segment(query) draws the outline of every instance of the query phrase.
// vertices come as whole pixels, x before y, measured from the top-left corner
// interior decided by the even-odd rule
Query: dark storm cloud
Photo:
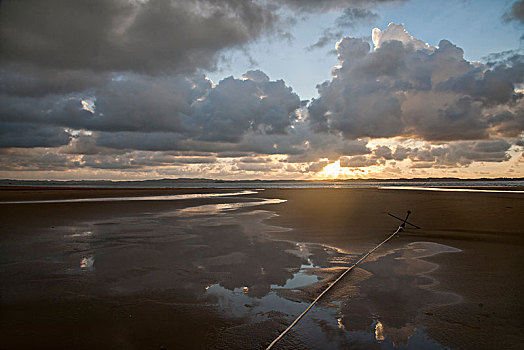
[[[0,120],[5,123],[19,122],[107,132],[99,138],[100,145],[115,146],[119,143],[133,147],[133,138],[122,140],[120,136],[127,132],[140,133],[139,137],[143,146],[151,150],[163,150],[184,148],[183,143],[191,140],[209,142],[226,142],[239,143],[247,132],[267,134],[285,134],[296,116],[295,112],[301,105],[300,99],[282,80],[272,81],[261,71],[247,72],[244,79],[226,78],[214,87],[210,81],[199,75],[188,77],[180,76],[154,77],[139,75],[126,75],[113,78],[104,85],[86,92],[82,98],[79,94],[61,95],[49,95],[37,97],[24,97],[9,95],[0,95]]]
[[[259,38],[265,34],[275,34],[289,37],[287,30],[293,19],[281,17],[281,6],[305,14],[344,9],[344,13],[337,21],[338,26],[346,26],[358,20],[374,18],[375,14],[366,8],[386,3],[403,2],[396,0],[369,1],[357,0],[307,1],[287,0],[258,1],[216,0],[183,1],[179,0],[95,0],[87,1],[65,0],[27,0],[23,1],[5,0],[1,2],[0,23],[0,60],[4,63],[32,65],[49,69],[58,69],[75,72],[91,71],[98,72],[131,72],[153,74],[191,72],[197,69],[214,69],[222,51],[229,48],[238,48]]]
[[[211,68],[215,66],[218,52],[223,49],[242,45],[258,37],[264,32],[273,30],[278,20],[276,13],[261,3],[250,1],[215,1],[211,0],[187,1],[154,0],[144,1],[104,0],[81,1],[59,0],[42,1],[38,0],[16,1],[4,0],[1,5],[0,20],[0,31],[2,39],[0,46],[2,62],[24,62],[43,67],[77,70],[112,71],[127,71],[152,73],[193,71],[197,68]]]
[[[439,83],[435,87],[437,91],[449,91],[470,96],[486,105],[499,104],[503,104],[522,97],[522,94],[515,94],[515,86],[524,82],[524,55],[515,52],[504,60],[490,64],[491,69],[486,70],[486,66],[482,65],[472,68],[466,73],[456,77],[451,77],[447,80]]]
[[[204,141],[189,137],[184,134],[169,132],[98,132],[96,136],[96,146],[122,150],[164,151],[175,150],[183,152],[209,152],[221,157],[242,157],[248,155],[252,156],[260,154],[287,155],[287,162],[305,162],[316,161],[322,158],[328,158],[334,161],[342,155],[350,155],[367,154],[371,152],[366,146],[367,140],[345,140],[335,135],[324,135],[312,133],[305,120],[295,120],[284,134],[260,132],[252,129],[241,135],[241,139],[237,142],[213,141]]]
[[[41,147],[55,147],[69,144],[72,136],[62,128],[58,127],[36,125],[29,123],[20,123],[14,122],[12,123],[2,123],[0,130],[0,148],[11,147],[20,147],[24,148]]]
[[[318,86],[319,98],[313,100],[309,107],[311,127],[318,132],[341,132],[347,139],[405,136],[414,137],[426,140],[443,141],[485,139],[497,134],[496,125],[501,120],[495,117],[489,118],[489,111],[495,107],[509,112],[503,120],[506,134],[519,133],[520,116],[513,112],[522,99],[522,94],[514,91],[523,80],[524,56],[515,54],[510,59],[492,66],[469,62],[464,59],[462,49],[443,39],[437,48],[433,48],[421,41],[410,36],[401,25],[390,24],[385,31],[374,30],[373,35],[376,50],[370,51],[369,44],[359,39],[345,38],[338,44],[337,48],[340,65],[333,70],[333,79]],[[507,130],[512,125],[515,130]]]
[[[273,3],[281,4],[300,11],[309,12],[322,12],[335,9],[339,9],[359,7],[359,8],[370,7],[388,3],[401,3],[406,1],[404,0],[326,0],[322,1],[316,0],[272,0]]]
[[[109,131],[159,131],[163,130],[172,131],[181,129],[179,113],[189,110],[193,99],[191,84],[184,79],[155,79],[148,77],[132,77],[128,79],[111,80],[105,85],[84,94],[97,100],[94,103],[95,112],[82,108],[84,98],[78,94],[58,95],[49,95],[41,97],[24,97],[5,95],[0,95],[0,117],[2,121],[20,121],[60,126],[78,129]]]
[[[521,136],[524,129],[524,99],[522,98],[509,106],[496,106],[488,110],[487,115],[487,120],[491,127],[491,132],[497,136],[502,137],[517,137]]]
[[[15,64],[10,64],[0,68],[0,93],[3,94],[22,97],[37,97],[55,94],[65,94],[82,92],[91,88],[100,86],[106,83],[109,79],[109,74],[93,74],[93,72],[82,70],[73,70],[48,68],[37,68],[33,65]]]
[[[524,0],[520,0],[513,3],[510,10],[504,14],[503,19],[507,22],[514,21],[512,20],[519,21],[520,23],[524,23]]]
[[[198,139],[205,141],[239,142],[245,132],[252,130],[272,134],[284,134],[296,116],[294,112],[301,104],[300,98],[281,80],[277,81],[269,81],[269,77],[259,78],[263,72],[247,72],[245,81],[230,77],[223,80],[200,101],[196,101],[192,107],[191,118],[186,119],[191,128],[198,129]],[[254,81],[248,78],[258,73]]]

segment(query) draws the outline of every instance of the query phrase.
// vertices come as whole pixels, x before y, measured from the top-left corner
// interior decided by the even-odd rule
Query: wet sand
[[[408,208],[414,212],[409,220],[423,228],[421,230],[409,229],[385,247],[384,251],[404,247],[412,242],[433,242],[459,249],[460,253],[440,254],[423,259],[439,265],[430,275],[438,283],[430,289],[459,295],[462,301],[451,305],[431,307],[412,295],[402,295],[402,288],[391,287],[399,280],[392,281],[379,291],[375,290],[376,308],[386,300],[391,305],[401,305],[400,313],[413,303],[427,309],[416,316],[428,335],[444,346],[467,349],[520,348],[524,340],[524,218],[524,196],[520,194],[496,193],[438,192],[361,189],[347,190],[315,190],[264,192],[265,197],[277,196],[288,200],[277,208],[272,206],[267,209],[278,211],[280,217],[271,220],[273,224],[284,226],[294,226],[295,230],[280,234],[287,238],[322,243],[343,249],[350,253],[366,251],[384,238],[384,234],[391,231],[396,221],[383,213],[388,212],[401,216]],[[399,292],[396,298],[390,293],[391,289]]]
[[[276,348],[304,348],[455,348],[460,349],[519,348],[523,341],[524,301],[524,195],[507,193],[472,193],[355,189],[267,189],[251,195],[160,201],[1,204],[0,239],[0,349],[128,348],[135,349],[219,348],[259,349],[268,344],[342,269],[393,231],[398,223],[384,212],[402,216],[406,209],[414,211],[410,220],[423,230],[408,229],[355,270]],[[233,190],[185,189],[30,189],[1,189],[0,201],[139,196],[194,193],[225,193]]]

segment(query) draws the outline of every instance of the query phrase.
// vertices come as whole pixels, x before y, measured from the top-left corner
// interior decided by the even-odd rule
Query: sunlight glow
[[[94,113],[94,105],[93,101],[85,100],[81,100],[82,108],[80,109],[88,111],[91,113]]]
[[[340,167],[340,159],[323,168],[317,175],[322,178],[331,179],[335,179],[354,178],[358,177],[359,174],[360,173],[353,168],[345,167]]]

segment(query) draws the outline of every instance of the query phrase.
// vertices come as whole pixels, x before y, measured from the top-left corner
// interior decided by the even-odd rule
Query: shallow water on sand
[[[131,196],[121,197],[82,198],[66,199],[33,200],[5,201],[0,201],[0,205],[15,204],[38,204],[61,203],[74,203],[97,202],[115,202],[138,201],[170,201],[177,200],[200,199],[222,197],[240,196],[245,195],[256,194],[259,192],[248,190],[244,190],[244,191],[218,193],[202,193],[182,194],[160,195]]]
[[[21,237],[1,241],[0,271],[2,278],[1,302],[6,310],[0,318],[0,346],[30,348],[36,343],[23,343],[25,331],[44,339],[39,348],[93,348],[98,344],[118,348],[127,342],[140,348],[213,346],[219,348],[259,348],[267,344],[294,319],[325,286],[326,282],[358,258],[321,245],[276,240],[278,233],[290,229],[271,226],[265,222],[276,214],[262,209],[264,205],[282,203],[280,199],[257,199],[250,202],[235,202],[191,206],[167,212],[115,217],[110,220],[96,220],[51,228],[35,227]],[[458,302],[459,295],[432,292],[431,285],[436,282],[425,275],[437,267],[420,259],[438,253],[457,252],[453,248],[437,244],[414,243],[405,247],[382,253],[375,259],[363,264],[359,272],[345,280],[301,321],[290,336],[279,345],[283,348],[335,349],[340,348],[416,348],[439,349],[443,347],[427,336],[419,320],[426,306]],[[190,320],[199,324],[188,339],[172,334],[173,325]],[[45,324],[62,329],[58,335],[49,334]],[[81,330],[87,326],[92,330],[88,340]],[[31,319],[31,328],[20,329],[26,319]],[[180,314],[176,320],[167,321],[167,314]],[[37,302],[43,310],[29,307]],[[253,325],[259,329],[255,331],[247,325]],[[85,309],[76,303],[86,303]],[[137,305],[149,305],[140,310]],[[11,321],[15,314],[19,322]]]

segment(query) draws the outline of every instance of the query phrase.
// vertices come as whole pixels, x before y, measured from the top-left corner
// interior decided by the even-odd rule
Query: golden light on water
[[[377,321],[377,323],[375,327],[375,337],[378,342],[380,342],[384,341],[385,338],[384,333],[384,329],[382,323],[379,321]]]
[[[345,326],[344,326],[342,321],[344,320],[341,317],[337,319],[338,328],[345,330]]]

